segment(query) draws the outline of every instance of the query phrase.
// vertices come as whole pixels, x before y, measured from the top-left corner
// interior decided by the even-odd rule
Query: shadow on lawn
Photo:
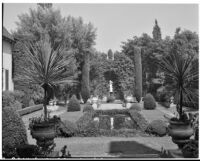
[[[109,148],[109,154],[112,155],[117,155],[117,157],[124,158],[160,158],[161,152],[146,146],[137,142],[133,141],[114,141],[110,143]]]

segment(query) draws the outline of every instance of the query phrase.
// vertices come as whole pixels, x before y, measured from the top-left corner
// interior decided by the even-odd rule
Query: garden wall
[[[28,114],[29,114],[36,111],[44,109],[43,108],[43,104],[38,104],[40,105],[36,105],[28,107],[25,108],[17,111],[21,117],[22,116]]]

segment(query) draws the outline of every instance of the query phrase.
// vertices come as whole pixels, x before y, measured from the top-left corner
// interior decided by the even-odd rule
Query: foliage
[[[119,129],[123,128],[123,126],[125,122],[125,115],[118,115],[120,114],[114,116],[114,129]]]
[[[111,123],[110,116],[108,115],[100,115],[99,118],[99,129],[103,129],[110,130],[111,128]]]
[[[108,116],[112,117],[117,114],[129,115],[129,110],[127,109],[113,109],[109,110],[95,110],[94,117],[99,117],[101,115],[110,115]]]
[[[114,59],[114,55],[111,49],[109,49],[107,55],[108,55],[108,59],[114,60],[112,59]]]
[[[134,57],[135,71],[136,75],[135,84],[135,96],[137,101],[140,102],[142,95],[142,71],[141,56],[141,49],[137,47],[134,47]]]
[[[80,104],[75,95],[73,95],[70,100],[68,104],[68,108],[67,111],[69,112],[80,111],[81,109]]]
[[[151,122],[148,126],[146,130],[147,133],[152,134],[158,136],[162,137],[160,136],[165,136],[167,133],[167,125],[164,121],[160,120],[155,120]]]
[[[141,105],[138,103],[133,103],[129,109],[130,110],[136,110],[141,111],[142,109],[141,110]]]
[[[87,104],[83,107],[83,112],[93,112],[94,110],[92,106],[93,105]]]
[[[108,96],[107,99],[107,103],[113,103],[115,101],[115,97],[113,96]]]
[[[147,128],[148,126],[148,122],[144,116],[142,115],[140,111],[133,110],[129,110],[129,113],[131,118],[136,124],[139,128],[140,130],[144,132]]]
[[[22,108],[22,103],[24,102],[22,102],[24,95],[24,93],[20,91],[3,91],[2,96],[2,105],[3,109],[5,107],[12,107],[16,109],[17,110],[23,109]]]
[[[172,49],[170,54],[167,57],[163,58],[162,63],[161,61],[160,66],[165,73],[166,77],[168,77],[168,82],[166,83],[170,84],[171,90],[179,107],[178,111],[179,115],[179,119],[182,119],[183,109],[182,111],[183,102],[195,102],[194,96],[198,98],[198,92],[199,91],[194,88],[194,84],[198,84],[198,72],[196,68],[192,68],[192,63],[194,59],[194,56],[190,55],[183,55],[181,54],[187,51],[183,50],[180,50],[183,48],[178,48],[175,43]]]
[[[198,158],[199,154],[199,147],[198,142],[194,140],[190,140],[190,142],[185,145],[184,146],[182,150],[182,151],[184,158]]]
[[[29,106],[34,106],[35,104],[32,98],[29,102]]]
[[[89,125],[93,120],[94,113],[92,112],[85,112],[79,119],[76,123],[78,130],[78,134],[85,136],[87,136],[87,131],[88,133],[87,128]]]
[[[75,136],[77,132],[77,128],[76,124],[70,121],[66,120],[62,121],[61,121],[58,126],[57,129],[57,135],[63,137],[70,137]]]
[[[140,132],[138,130],[134,129],[120,129],[118,130],[114,129],[110,130],[106,130],[100,129],[99,134],[100,136],[111,137],[133,137],[138,136],[136,135]]]
[[[90,69],[89,64],[89,56],[90,55],[86,54],[85,53],[84,60],[82,68],[82,75],[81,90],[81,94],[84,102],[85,104],[90,96],[90,91],[89,86],[90,88],[89,83],[89,67]]]
[[[20,117],[14,109],[10,107],[8,107],[2,109],[2,153],[3,157],[8,158],[17,157],[16,151],[16,147],[27,143],[27,137],[25,125]]]
[[[43,35],[43,36],[40,41],[36,42],[37,43],[31,42],[24,42],[25,51],[26,55],[27,55],[26,60],[30,64],[30,68],[24,68],[22,74],[23,72],[23,77],[19,77],[19,78],[23,83],[34,84],[40,85],[44,90],[44,116],[46,120],[47,118],[47,107],[46,109],[47,99],[48,95],[47,94],[48,89],[52,89],[56,84],[60,84],[70,82],[70,84],[73,80],[73,71],[69,68],[66,69],[66,64],[70,64],[72,57],[70,53],[66,51],[65,44],[65,42],[61,43],[55,50],[51,47],[51,43],[49,39],[48,35]]]
[[[144,109],[151,110],[155,109],[156,107],[156,102],[153,96],[149,93],[150,94],[147,94],[144,98]]]
[[[153,34],[153,39],[156,40],[161,40],[161,31],[159,26],[158,25],[157,20],[155,20],[155,26],[154,26],[152,34]]]

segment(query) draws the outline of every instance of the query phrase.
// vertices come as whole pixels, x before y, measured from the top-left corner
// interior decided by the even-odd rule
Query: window
[[[9,70],[6,69],[5,72],[5,90],[9,90]]]

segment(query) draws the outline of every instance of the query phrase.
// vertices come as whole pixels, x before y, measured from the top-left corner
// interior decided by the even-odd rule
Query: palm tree
[[[64,42],[60,43],[60,45],[55,49],[54,50],[47,35],[46,35],[42,37],[40,41],[36,42],[29,42],[31,41],[23,42],[26,56],[25,61],[26,61],[30,64],[30,68],[23,68],[23,74],[20,79],[23,83],[27,82],[29,84],[37,84],[41,86],[44,90],[44,99],[43,103],[44,109],[44,120],[47,121],[47,92],[48,88],[52,88],[59,84],[74,83],[74,71],[70,69],[70,65],[73,61],[73,57],[70,51],[66,49],[66,43]]]
[[[182,110],[183,105],[183,101],[186,102],[191,102],[195,103],[195,100],[199,99],[198,98],[198,90],[194,88],[193,89],[194,84],[198,84],[198,69],[196,68],[192,68],[192,64],[194,59],[194,56],[189,55],[187,56],[183,56],[178,53],[175,51],[163,58],[159,64],[159,65],[164,72],[170,83],[171,90],[172,90],[177,101],[178,112],[179,114],[179,119],[182,120],[183,118],[183,108]],[[197,99],[194,98],[196,97]]]

